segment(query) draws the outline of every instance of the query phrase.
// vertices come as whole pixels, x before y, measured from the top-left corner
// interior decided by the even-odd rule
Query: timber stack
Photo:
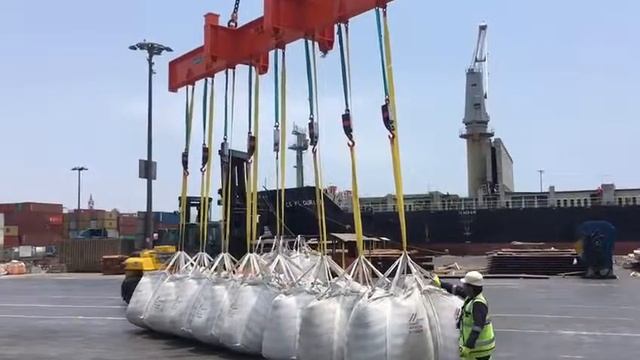
[[[584,271],[584,267],[577,261],[578,255],[576,251],[572,249],[557,249],[553,248],[541,249],[522,249],[507,248],[488,253],[488,272],[491,274],[518,274],[541,275],[556,275],[575,272]]]

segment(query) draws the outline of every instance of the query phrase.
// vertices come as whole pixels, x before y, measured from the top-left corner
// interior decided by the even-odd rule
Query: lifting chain
[[[231,28],[237,28],[238,22],[238,15],[240,3],[240,0],[235,0],[235,2],[233,10],[231,14],[230,19],[228,22],[228,27]]]

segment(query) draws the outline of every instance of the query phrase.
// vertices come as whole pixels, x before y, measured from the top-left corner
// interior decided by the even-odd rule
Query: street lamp
[[[140,178],[146,179],[147,188],[146,203],[146,212],[144,230],[145,240],[145,244],[151,244],[153,228],[152,221],[152,182],[156,177],[156,167],[154,162],[152,162],[152,81],[154,72],[153,67],[154,64],[153,59],[154,56],[160,55],[164,52],[170,52],[174,51],[170,47],[157,43],[149,42],[145,41],[129,46],[130,50],[138,51],[138,50],[147,52],[148,72],[148,109],[147,132],[147,157],[146,161],[140,161]]]
[[[88,169],[87,167],[81,166],[76,166],[71,169],[71,171],[77,171],[78,175],[77,188],[77,200],[76,221],[76,230],[80,229],[80,218],[81,196],[81,175],[82,171],[87,171]]]

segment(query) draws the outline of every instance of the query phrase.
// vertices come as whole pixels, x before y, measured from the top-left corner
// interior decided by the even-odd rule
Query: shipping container
[[[4,235],[7,236],[18,236],[19,234],[19,227],[17,226],[10,226],[8,225],[4,227]]]
[[[119,215],[117,211],[108,211],[110,212],[106,212],[105,215],[104,220],[110,220],[117,221]]]
[[[74,215],[78,215],[80,219],[80,221],[99,220],[104,220],[106,215],[106,211],[104,210],[92,209],[81,209],[78,213],[78,210],[74,210]]]
[[[43,246],[54,245],[60,244],[63,239],[61,230],[60,234],[48,233],[30,233],[26,234],[23,232],[19,237],[21,245]]]
[[[61,244],[58,249],[60,257],[60,261],[66,265],[67,271],[72,272],[101,272],[101,260],[103,256],[114,255],[129,255],[134,249],[134,244],[132,240],[112,239],[75,239],[73,240],[68,240]]]
[[[50,215],[49,218],[49,223],[51,224],[58,225],[62,225],[63,223],[63,218],[62,214],[58,214],[54,215]]]
[[[71,221],[68,225],[68,229],[71,230],[83,230],[88,229],[93,227],[92,224],[93,223],[89,220],[85,220],[87,221],[80,221],[79,226],[76,226],[76,222],[75,221]]]
[[[118,225],[117,220],[104,220],[104,228],[109,229],[114,229],[114,230],[118,228]]]
[[[62,204],[38,203],[34,203],[28,202],[24,203],[18,204],[19,211],[35,212],[50,213],[63,213],[63,208]]]
[[[176,212],[153,212],[153,223],[161,223],[171,225],[175,225],[179,224],[180,220],[180,215]],[[138,212],[138,216],[144,220],[146,212]]]
[[[15,212],[16,206],[16,204],[0,204],[0,213],[10,213]]]
[[[137,226],[139,222],[140,223],[144,220],[136,216],[120,216],[118,220],[119,226],[126,226],[124,227],[131,226]]]
[[[5,234],[4,239],[4,243],[3,247],[6,249],[16,247],[20,245],[19,238],[18,236],[6,236]]]
[[[121,236],[134,236],[138,234],[138,229],[137,225],[133,225],[135,226],[119,226],[119,229],[118,229]]]
[[[5,225],[19,226],[20,235],[24,234],[43,233],[48,232],[57,234],[61,236],[63,227],[62,222],[58,223],[52,223],[51,220],[56,215],[60,215],[62,214],[29,212],[14,212],[16,213],[5,214]]]

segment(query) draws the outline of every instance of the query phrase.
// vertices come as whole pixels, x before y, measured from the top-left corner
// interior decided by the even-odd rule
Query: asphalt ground
[[[124,317],[124,305],[119,297],[120,276],[64,274],[46,274],[44,275],[0,278],[0,359],[19,359],[23,360],[56,359],[78,360],[91,359],[249,359],[242,356],[218,351],[196,343],[143,331],[128,323]],[[585,280],[573,278],[553,278],[546,280],[489,280],[485,291],[489,302],[497,337],[497,350],[493,359],[545,360],[556,359],[636,359],[640,353],[640,279],[629,277],[628,273],[621,273],[619,280]]]

